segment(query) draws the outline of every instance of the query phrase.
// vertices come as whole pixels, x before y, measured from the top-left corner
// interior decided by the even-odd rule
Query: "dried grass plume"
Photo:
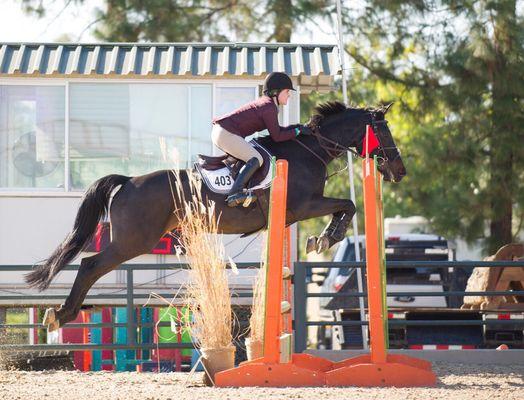
[[[211,202],[204,203],[199,195],[198,184],[190,175],[191,199],[184,199],[182,188],[178,185],[176,190],[183,207],[174,212],[183,212],[180,225],[185,251],[190,268],[189,272],[190,280],[188,287],[188,305],[193,317],[189,327],[196,344],[201,348],[224,348],[232,345],[232,314],[230,293],[226,269],[225,252],[221,237],[218,233],[218,222],[219,216],[215,216],[215,204]]]

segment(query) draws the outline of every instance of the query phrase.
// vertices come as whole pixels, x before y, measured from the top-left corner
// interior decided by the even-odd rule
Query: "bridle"
[[[363,156],[353,149],[323,136],[321,133],[319,124],[308,124],[313,133],[312,136],[316,139],[321,149],[332,159],[336,159],[343,155],[345,152],[349,152],[360,158],[364,158]],[[376,120],[374,113],[370,113],[371,117],[371,125],[379,143],[377,159],[380,166],[389,161],[385,149],[396,148],[394,147],[383,147],[381,138],[382,132],[378,125],[388,124],[386,119]],[[327,171],[328,163],[324,159],[313,150],[301,141],[296,138],[293,140],[311,153],[325,166]],[[348,167],[347,166],[326,177],[327,180],[332,176],[344,171]],[[401,155],[399,151],[395,159]]]
[[[400,150],[395,146],[383,146],[383,137],[382,129],[379,128],[379,125],[386,125],[388,121],[384,119],[379,120],[375,120],[373,115],[371,124],[376,137],[379,143],[378,153],[376,156],[378,165],[381,166],[388,162],[392,162],[396,160],[396,159],[400,157]],[[396,149],[396,156],[391,161],[386,153],[386,149]]]

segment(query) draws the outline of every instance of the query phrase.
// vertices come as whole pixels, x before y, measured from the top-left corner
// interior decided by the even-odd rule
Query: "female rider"
[[[287,104],[291,90],[295,90],[289,76],[280,72],[273,72],[266,77],[263,88],[263,96],[243,106],[228,114],[213,119],[212,139],[213,143],[224,152],[244,161],[245,165],[241,168],[237,177],[226,200],[229,207],[234,207],[242,204],[249,205],[255,198],[254,194],[244,191],[250,179],[263,162],[261,154],[252,147],[244,138],[256,132],[267,129],[273,141],[280,142],[292,139],[301,134],[309,135],[312,133],[309,127],[302,125],[292,125],[285,127],[280,126],[278,120],[278,106]]]

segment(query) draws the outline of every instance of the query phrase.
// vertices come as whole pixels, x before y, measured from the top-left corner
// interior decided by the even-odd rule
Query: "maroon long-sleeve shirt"
[[[261,96],[260,98],[243,106],[228,114],[218,117],[213,120],[213,124],[217,124],[228,131],[242,137],[246,137],[256,132],[267,129],[274,141],[279,142],[289,140],[295,137],[295,127],[298,125],[293,125],[285,127],[280,126],[278,120],[278,108],[271,98],[267,96]]]

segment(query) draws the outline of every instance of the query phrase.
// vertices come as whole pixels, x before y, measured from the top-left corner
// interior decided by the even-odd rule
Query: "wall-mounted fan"
[[[36,141],[36,131],[31,131],[20,136],[14,143],[12,148],[13,164],[18,171],[25,176],[35,178],[45,176],[55,171],[59,164],[57,161],[43,161],[37,160]]]

